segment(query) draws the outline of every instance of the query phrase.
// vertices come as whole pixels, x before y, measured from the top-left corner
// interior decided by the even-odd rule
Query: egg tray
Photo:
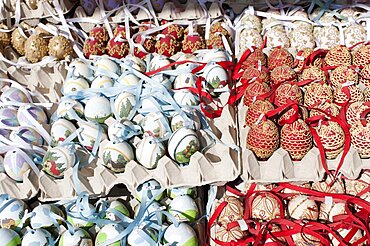
[[[250,127],[244,127],[245,123],[245,116],[248,108],[242,103],[238,106],[238,130],[240,145],[242,149],[241,154],[241,177],[245,182],[267,183],[290,182],[296,182],[321,181],[325,175],[325,170],[321,162],[319,149],[314,147],[308,152],[302,160],[298,161],[293,161],[287,151],[281,148],[277,149],[269,159],[265,161],[258,161],[253,152],[246,148],[246,140],[249,128]],[[357,179],[359,176],[362,170],[370,169],[370,159],[361,159],[357,151],[351,147],[345,158],[342,166],[339,171],[342,175],[349,179]],[[326,159],[327,165],[329,170],[335,171],[337,168],[343,153],[342,151],[335,159]]]

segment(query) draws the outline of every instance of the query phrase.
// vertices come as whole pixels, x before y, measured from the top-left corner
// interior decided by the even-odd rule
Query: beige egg
[[[50,57],[51,56],[53,56],[60,60],[65,58],[70,55],[71,57],[74,53],[72,43],[69,39],[61,35],[59,35],[50,39],[48,47]]]
[[[32,63],[35,63],[41,61],[43,57],[48,55],[48,45],[47,41],[38,35],[34,34],[33,34],[26,40],[25,45],[25,56],[28,61]]]
[[[22,35],[18,28],[14,30],[13,30],[11,38],[11,43],[13,48],[21,55],[25,55],[25,49],[24,49],[27,38]]]
[[[9,45],[10,45],[11,39],[11,33],[9,32],[0,32],[0,42],[2,42],[4,48]],[[2,24],[0,24],[0,29],[3,29],[8,30],[8,27],[6,25]]]

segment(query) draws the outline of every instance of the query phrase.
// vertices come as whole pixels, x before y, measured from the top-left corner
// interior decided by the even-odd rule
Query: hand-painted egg
[[[107,50],[107,54],[112,57],[119,59],[120,59],[127,56],[128,55],[130,50],[128,41],[123,38],[119,35],[114,37],[108,41]]]
[[[226,40],[224,41],[222,37],[222,35],[218,34],[211,34],[208,40],[206,40],[206,48],[211,49],[225,49],[225,44],[224,42],[228,41]]]
[[[106,71],[117,74],[120,72],[120,68],[118,64],[114,61],[105,56],[103,57],[99,57],[95,59],[95,67],[104,71]],[[95,71],[96,75],[102,74],[101,73],[100,71]]]
[[[83,47],[83,53],[86,58],[90,58],[90,56],[95,55],[101,56],[102,55],[106,53],[106,47],[105,42],[104,42],[92,37],[90,37],[86,39]]]
[[[0,202],[0,207],[2,210],[0,213],[0,226],[1,228],[14,229],[21,229],[20,226],[22,226],[22,220],[25,214],[26,206],[26,205],[22,200],[10,198],[5,198],[7,199],[1,199]]]
[[[124,60],[126,65],[127,65],[136,70],[143,73],[146,71],[146,66],[145,62],[141,59],[132,55],[127,55]]]
[[[329,50],[324,59],[325,59],[326,64],[330,66],[344,66],[344,68],[346,68],[352,64],[352,56],[350,50],[344,46],[340,45],[337,45]]]
[[[174,82],[174,89],[178,89],[188,87],[194,87],[196,86],[196,82],[197,78],[194,74],[190,73],[182,73],[177,76]]]
[[[39,205],[33,209],[34,217],[33,215],[30,219],[30,224],[33,229],[47,228],[54,227],[56,226],[55,222],[61,224],[62,221],[59,219],[55,219],[54,220],[53,215],[58,215],[56,216],[64,217],[63,213],[57,206],[50,204],[41,204],[43,205]]]
[[[263,39],[262,35],[256,30],[254,29],[243,29],[240,33],[239,44],[239,48],[241,53],[243,53],[252,46],[260,48],[263,44]]]
[[[366,245],[363,241],[361,244],[362,238],[363,240],[362,230],[359,229],[355,230],[355,228],[343,229],[345,228],[340,228],[335,231],[344,239],[348,237],[347,236],[349,237],[349,241],[347,240],[343,240],[345,241],[352,245],[358,245],[362,246]],[[341,243],[331,234],[329,234],[329,236],[331,240],[331,244],[334,246],[339,246],[343,243]],[[354,230],[356,231],[351,231]]]
[[[129,74],[123,74],[117,79],[116,83],[120,84],[118,85],[129,86],[136,86],[140,84],[140,78],[135,75],[131,73],[127,73]]]
[[[110,169],[114,172],[123,172],[125,171],[125,167],[128,162],[134,159],[134,153],[132,148],[127,142],[123,142],[119,143],[109,142],[104,148],[102,156],[103,158],[103,165]]]
[[[340,44],[340,37],[339,39],[340,33],[337,27],[335,26],[326,26],[322,27],[319,34],[314,36],[317,41],[317,47],[319,47],[323,49],[330,49]]]
[[[91,86],[92,89],[108,88],[113,87],[114,83],[112,79],[106,76],[103,75],[99,75],[92,81]]]
[[[104,226],[103,226],[96,236],[95,243],[96,246],[106,245],[106,242],[109,240],[116,238],[120,233],[124,231],[124,228],[119,224],[108,224]],[[117,246],[121,245],[121,240],[118,240],[108,245],[115,246]]]
[[[144,50],[140,49],[142,48],[135,47],[134,51],[134,55],[140,58],[144,58],[147,54],[151,54],[155,52],[155,47],[156,41],[154,37],[153,36],[139,35],[137,37],[136,35],[135,42],[137,44],[141,44]]]
[[[47,56],[48,54],[48,44],[47,40],[38,35],[34,34],[29,37],[28,38],[25,43],[25,56],[28,61],[32,63],[35,63],[41,61],[43,57]]]
[[[156,81],[160,83],[168,90],[171,90],[172,88],[172,83],[170,79],[166,76],[162,74],[157,74],[151,77],[151,78]]]
[[[158,201],[162,199],[164,195],[164,191],[161,188],[161,186],[157,181],[153,180],[149,180],[138,186],[138,187],[135,192],[135,198],[139,201],[141,202],[143,197],[147,197],[146,198],[147,201],[152,198],[154,197],[155,200]]]
[[[171,127],[172,131],[175,131],[183,127],[186,127],[195,130],[199,130],[201,127],[201,121],[196,111],[197,110],[187,109],[183,111],[188,117],[188,119],[184,119],[182,115],[178,113],[175,113],[171,120]]]
[[[307,219],[308,220],[317,220],[318,218],[319,213],[319,209],[315,201],[310,199],[308,196],[303,195],[299,195],[294,197],[289,201],[288,206],[288,212],[291,218],[299,220]]]
[[[73,46],[72,42],[67,38],[61,35],[59,35],[50,39],[48,47],[48,51],[50,56],[54,56],[55,57],[59,60],[65,59],[67,56],[71,56],[74,55]]]
[[[156,167],[160,158],[162,158],[165,154],[166,150],[162,142],[161,142],[157,139],[156,138],[151,136],[147,136],[142,139],[138,144],[136,148],[136,157],[138,162],[145,167],[149,169],[157,168]]]
[[[22,246],[34,246],[32,245],[47,246],[52,245],[54,244],[54,240],[51,235],[47,230],[43,229],[30,229],[32,230],[28,230],[22,239]]]
[[[222,224],[220,225],[215,225],[215,237],[216,239],[222,241],[220,242],[228,243],[242,239],[247,235],[247,232],[242,230],[240,227],[240,226],[233,227],[229,229],[227,225],[228,224]]]
[[[158,232],[152,228],[148,227],[144,224],[143,226],[139,226],[134,228],[128,236],[127,241],[129,245],[142,246],[150,246],[157,243],[158,239]],[[144,238],[143,235],[147,235]]]
[[[156,50],[156,53],[162,55],[169,57],[175,54],[179,51],[180,51],[180,44],[173,36],[169,35],[166,35],[162,36],[157,36],[157,41],[155,46]]]
[[[90,98],[87,102],[86,101],[84,113],[85,117],[87,120],[99,123],[104,123],[105,120],[110,117],[112,113],[110,103],[108,99],[104,97],[100,96]]]
[[[40,124],[47,124],[48,120],[47,116],[43,108],[37,106],[33,106],[27,105],[29,106],[23,106],[19,107],[18,111],[17,116],[18,121],[21,126],[27,126],[34,125],[34,124],[31,119],[33,119],[32,118]]]
[[[117,222],[121,221],[120,217],[115,214],[118,214],[123,215],[127,217],[130,217],[130,215],[129,211],[125,205],[119,201],[115,200],[113,201],[111,201],[109,205],[108,210],[105,217],[110,220],[113,221],[117,221]]]
[[[13,30],[11,38],[11,42],[12,46],[20,55],[24,56],[25,54],[25,48],[24,50],[25,43],[27,39],[27,36],[23,36],[18,28],[17,28]]]
[[[173,215],[179,222],[193,222],[197,219],[199,212],[198,208],[195,202],[190,196],[186,195],[181,195],[183,196],[178,196],[173,199],[169,205],[169,213]]]
[[[230,55],[225,51],[221,49],[211,49],[213,50],[209,50],[204,56],[203,55],[202,62],[206,63],[211,62],[230,61],[231,59]]]
[[[93,241],[89,233],[83,229],[79,228],[77,228],[72,234],[67,230],[62,234],[59,240],[58,246],[91,246],[93,245]]]
[[[29,164],[28,163],[23,156],[18,150],[12,150],[14,151],[9,151],[5,153],[4,160],[4,167],[5,171],[8,176],[16,181],[21,182],[23,182],[23,176],[30,168]]]
[[[58,147],[51,148],[48,150],[43,159],[43,170],[48,174],[56,178],[63,178],[64,174],[64,171],[68,168],[73,167],[76,161],[74,153],[70,153],[72,152],[66,148],[61,146],[56,146]]]
[[[151,61],[150,60],[149,67],[150,71],[153,71],[166,66],[170,64],[171,62],[171,60],[165,56],[161,55],[155,55]]]
[[[159,137],[161,138],[166,136],[170,133],[168,127],[167,129],[168,123],[167,119],[163,114],[159,113],[150,113],[144,117],[140,122],[140,124],[145,134],[150,136]]]
[[[89,36],[94,38],[100,41],[101,42],[106,42],[110,39],[109,38],[108,32],[105,27],[100,26],[96,26],[89,32]]]
[[[162,31],[162,34],[169,35],[173,36],[175,39],[180,40],[183,38],[184,32],[184,28],[182,26],[175,24],[171,24]]]
[[[61,143],[65,140],[73,133],[76,131],[76,128],[73,123],[67,120],[63,119],[59,119],[53,123],[51,129],[50,133],[51,137],[51,146],[54,147]]]
[[[72,205],[69,212],[68,210],[67,213],[67,221],[75,228],[88,228],[94,225],[95,224],[88,219],[94,211],[94,206],[89,203],[87,207],[82,207],[80,202],[80,207],[75,206],[77,205]]]
[[[0,123],[4,125],[5,126],[11,127],[15,127],[19,126],[19,123],[17,117],[17,109],[13,107],[4,107],[0,108]]]
[[[166,210],[166,207],[164,206],[160,206],[162,205],[155,201],[153,201],[153,202],[145,204],[146,209],[145,210],[143,214],[143,217],[144,221],[151,221],[158,224],[160,219],[163,221],[165,218],[164,214],[160,214],[159,212],[162,212]],[[138,218],[139,211],[140,209],[140,205],[142,205],[143,204],[138,204],[134,209],[135,215],[134,213],[134,218]],[[147,199],[151,199],[150,195]]]
[[[114,101],[114,109],[120,120],[124,120],[128,119],[129,116],[133,116],[133,111],[135,107],[136,103],[136,99],[135,95],[132,94],[127,92],[122,92],[122,93],[118,95],[118,96]]]
[[[72,77],[70,78],[69,78],[64,82],[62,90],[64,96],[72,93],[75,93],[79,91],[85,90],[89,88],[89,84],[87,80],[81,77],[77,78]]]
[[[20,246],[21,244],[21,239],[19,235],[14,231],[9,229],[3,228],[1,228],[0,231],[0,242],[2,245],[11,246]]]
[[[169,140],[168,147],[168,152],[172,159],[179,163],[187,163],[189,162],[192,155],[200,149],[200,144],[198,138],[196,134],[193,130],[185,128],[181,128],[172,134]]]
[[[287,49],[277,47],[279,48],[274,48],[271,52],[268,57],[268,68],[271,70],[279,66],[286,65],[290,67],[293,67],[294,65],[294,60],[292,55],[291,55]]]
[[[196,95],[189,91],[183,90],[178,90],[180,91],[175,91],[173,97],[176,103],[181,106],[195,106],[199,104],[199,99]]]
[[[136,132],[135,136],[139,134],[141,130],[138,128],[135,129],[136,125],[135,125],[130,121],[126,120],[121,122],[116,122],[108,127],[108,134],[109,140],[113,141],[117,139],[125,139],[132,138],[127,135],[129,135],[131,130],[137,131]]]
[[[15,87],[10,87],[1,94],[0,99],[4,102],[10,102],[28,103],[32,102],[30,100],[30,95],[25,93],[25,92]]]
[[[204,39],[198,34],[195,34],[191,35],[186,35],[183,41],[182,42],[182,52],[186,53],[190,53],[190,54],[196,51],[201,49],[205,49],[206,47]]]
[[[166,230],[164,234],[164,241],[170,244],[174,244],[180,246],[198,246],[198,239],[196,234],[194,231],[188,224],[184,223],[180,223],[176,228],[175,224],[170,225]]]
[[[11,41],[11,36],[10,32],[1,32],[0,35],[0,40],[3,45],[4,48],[10,45]],[[0,24],[0,28],[2,29],[9,30],[9,29],[6,25],[2,24]]]
[[[261,20],[259,17],[249,13],[246,13],[240,20],[240,24],[245,28],[251,29],[255,29],[259,32],[261,32],[262,29],[262,25]]]
[[[44,141],[41,135],[33,128],[26,126],[22,126],[17,129],[12,131],[9,137],[10,140],[15,142],[18,141],[18,137],[19,138],[25,142],[25,143],[30,144],[34,146],[42,146],[44,142]]]
[[[87,149],[91,151],[92,151],[95,144],[99,137],[100,135],[99,143],[104,140],[108,138],[104,130],[100,125],[89,122],[79,122],[78,124],[79,128],[83,128],[81,132],[78,136],[79,142]]]
[[[186,187],[181,187],[179,188],[174,188],[168,189],[168,196],[173,199],[179,196],[187,195],[193,198],[196,197],[196,188]]]
[[[251,204],[251,212],[252,218],[259,220],[268,221],[272,220],[273,219],[280,218],[284,216],[284,214],[281,214],[281,210],[282,210],[281,206],[277,198],[266,192],[267,193],[263,193],[257,194],[254,198],[253,196],[253,200]]]
[[[319,211],[320,211],[319,215],[319,219],[322,220],[330,222],[333,222],[333,217],[335,216],[342,215],[346,214],[345,207],[345,203],[336,203],[334,202],[331,204],[322,203],[321,202]]]
[[[63,99],[59,104],[56,113],[58,118],[64,118],[68,120],[70,120],[74,119],[74,118],[71,113],[71,111],[74,111],[80,118],[83,114],[84,110],[84,108],[81,103],[75,100],[71,99]]]
[[[88,66],[91,64],[89,64],[84,61],[80,59],[76,59],[72,61],[69,66],[69,69],[73,69],[73,71],[72,76],[77,77],[81,77],[81,76],[87,79],[91,78],[93,75],[93,70]]]
[[[209,64],[211,65],[207,65],[204,71],[204,73],[203,75],[206,81],[211,88],[216,89],[222,87],[224,87],[226,83],[227,85],[228,80],[228,76],[227,72],[224,68],[217,64]]]
[[[312,32],[308,32],[300,29],[296,29],[291,32],[290,31],[289,37],[290,39],[291,47],[297,49],[295,50],[300,50],[304,48],[315,48],[316,45],[315,44],[314,37]]]

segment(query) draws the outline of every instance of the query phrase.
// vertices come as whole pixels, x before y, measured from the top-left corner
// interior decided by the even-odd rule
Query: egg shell
[[[245,28],[258,30],[256,31],[260,32],[262,31],[262,23],[260,18],[259,17],[252,14],[246,13],[240,20],[240,24]]]
[[[344,33],[345,39],[345,43],[347,47],[350,47],[358,43],[367,41],[366,40],[366,28],[359,24],[352,24],[345,28]]]
[[[156,53],[162,55],[169,57],[175,54],[179,51],[180,51],[180,43],[173,36],[169,35],[164,35],[163,37],[161,36],[157,36],[157,39],[155,47],[156,49]]]
[[[345,136],[344,132],[342,128],[338,123],[331,121],[328,122],[324,124],[323,125],[322,123],[320,128],[316,128],[317,133],[324,148],[325,152],[326,158],[331,159],[335,159],[342,151],[344,147],[345,140]],[[351,136],[356,137],[356,135],[354,135],[351,131]]]
[[[64,82],[62,91],[64,95],[69,95],[67,94],[75,93],[79,91],[85,90],[89,88],[89,84],[87,80],[81,77],[77,78],[76,78],[70,77],[72,78],[69,78]]]
[[[61,143],[66,139],[73,133],[76,131],[76,128],[73,123],[67,120],[63,119],[59,119],[53,123],[51,129],[50,133],[51,137],[51,146],[54,147]]]
[[[81,76],[87,79],[92,77],[93,75],[93,71],[89,66],[89,64],[84,61],[80,59],[75,59],[70,63],[69,68],[73,69],[73,72],[72,76],[77,77],[81,77]]]
[[[336,203],[328,204],[322,203],[320,204],[320,208],[319,219],[321,220],[330,221],[328,222],[333,222],[333,217],[338,215],[342,215],[346,214],[345,209],[345,204],[343,203]]]
[[[0,109],[0,121],[3,125],[11,127],[15,127],[19,126],[19,123],[17,117],[17,109],[13,107],[3,107],[1,108]]]
[[[59,118],[64,118],[68,120],[72,120],[74,118],[71,114],[69,110],[71,109],[71,110],[75,111],[77,115],[81,117],[83,115],[84,109],[83,105],[79,102],[75,100],[71,99],[63,99],[59,104],[57,109],[56,114],[58,117]]]
[[[89,203],[88,208],[86,207],[77,207],[76,205],[72,205],[69,212],[67,212],[67,221],[75,228],[88,228],[94,225],[94,223],[85,218],[88,218],[94,211],[94,206]]]
[[[106,76],[102,75],[98,75],[92,82],[91,84],[91,88],[93,89],[108,88],[113,87],[114,83],[114,81],[110,78]]]
[[[124,229],[120,224],[106,224],[108,225],[104,225],[98,233],[95,240],[95,244],[96,246],[105,245],[105,242],[114,238],[118,236]],[[119,246],[121,245],[120,240],[117,241],[110,244],[108,245],[112,246]]]
[[[30,167],[23,157],[18,151],[14,150],[13,151],[9,151],[5,153],[4,160],[4,168],[7,175],[14,180],[18,182],[23,182],[23,177],[25,173],[29,170],[30,170]]]
[[[34,216],[30,218],[30,224],[33,229],[48,228],[54,227],[54,219],[49,215],[54,214],[55,214],[59,216],[64,217],[63,213],[57,206],[50,204],[42,204],[40,205],[39,205],[33,209],[34,215]],[[61,221],[57,219],[57,221],[60,225]]]
[[[145,167],[149,169],[157,168],[156,167],[160,158],[162,158],[165,154],[166,149],[162,142],[159,141],[155,138],[151,136],[147,136],[142,139],[138,144],[136,148],[136,157],[138,162]]]
[[[194,110],[184,110],[190,119],[189,125],[186,125],[186,121],[185,120],[180,114],[176,113],[175,114],[172,118],[171,121],[171,127],[172,131],[175,131],[185,126],[194,130],[200,130],[201,128],[201,121],[196,111]]]
[[[227,224],[223,224],[219,225],[216,224],[215,226],[216,230],[215,237],[216,239],[222,241],[220,242],[228,243],[233,241],[237,241],[244,238],[246,236],[247,232],[242,230],[239,225],[235,227],[228,229],[228,228]]]
[[[135,95],[132,94],[127,92],[121,92],[114,101],[114,109],[117,114],[118,115],[120,120],[124,120],[128,119],[129,116],[132,115],[132,111],[134,110],[136,103],[136,99]]]
[[[195,35],[186,35],[183,41],[182,42],[182,52],[187,53],[193,53],[198,50],[205,49],[206,47],[204,39],[201,36],[197,35],[193,34]]]
[[[180,64],[176,65],[177,69],[189,68],[196,67],[196,62],[198,62],[198,58],[195,55],[191,54],[187,54],[183,53],[177,58],[176,62],[189,61],[191,61],[183,64]]]
[[[161,191],[161,186],[157,181],[153,180],[149,180],[138,186],[138,187],[135,192],[135,198],[139,201],[141,201],[144,196],[147,198],[146,200],[150,199],[151,197],[155,197],[155,200],[158,201],[162,199],[164,195],[164,191],[162,189]]]
[[[103,165],[110,169],[114,172],[123,172],[125,171],[125,167],[128,162],[134,159],[134,153],[132,148],[127,142],[123,142],[119,143],[110,142],[104,147],[102,157],[103,155]]]
[[[56,146],[58,147],[51,148],[48,150],[44,157],[42,165],[43,165],[43,170],[48,174],[56,178],[63,178],[64,174],[64,171],[68,168],[72,167],[75,164],[76,158],[74,154],[71,154],[71,151],[66,148],[61,146]]]
[[[142,246],[151,246],[153,243],[158,241],[158,232],[152,228],[143,226],[143,228],[140,224],[139,227],[135,227],[128,236],[127,239],[127,241],[129,245]],[[145,234],[149,237],[144,237],[141,235]],[[149,238],[153,239],[151,241],[147,239]]]
[[[183,106],[195,106],[199,104],[199,100],[198,97],[191,92],[186,90],[180,90],[174,92],[173,98],[178,105]]]
[[[285,31],[277,30],[279,29],[272,29],[267,31],[264,37],[264,39],[268,39],[267,40],[266,46],[271,48],[276,47],[290,48],[290,41]]]
[[[25,54],[25,48],[24,50],[25,43],[27,39],[27,37],[24,37],[18,29],[19,28],[17,28],[13,30],[11,38],[11,42],[12,46],[20,55],[24,56]]]
[[[332,90],[330,86],[326,84],[316,83],[312,83],[305,87],[306,88],[304,96],[304,105],[309,107],[310,106],[314,106],[323,101],[332,102],[333,100],[333,94]]]
[[[184,196],[178,196],[173,199],[169,205],[169,213],[173,215],[179,222],[194,222],[197,218],[199,214],[199,211],[197,206],[195,202],[191,197],[187,195],[182,195]]]
[[[91,151],[92,151],[94,144],[95,146],[95,141],[96,141],[99,134],[99,129],[100,127],[102,131],[101,138],[100,142],[108,138],[104,130],[98,125],[93,123],[87,122],[79,122],[78,124],[79,128],[84,128],[81,132],[78,137],[80,143],[87,149]]]
[[[251,204],[252,218],[258,220],[269,221],[273,219],[280,218],[284,217],[284,216],[281,212],[281,206],[279,202],[276,197],[272,196],[270,193],[262,192],[253,197],[253,200]]]
[[[86,101],[84,113],[85,117],[87,120],[99,123],[104,123],[105,120],[110,117],[112,113],[110,103],[108,99],[104,97],[100,96],[90,98],[87,102]]]
[[[119,213],[127,217],[130,217],[130,215],[129,211],[125,205],[119,201],[115,200],[113,201],[111,201],[108,208],[109,209],[115,210],[116,213]],[[110,220],[119,222],[121,219],[112,212],[108,212],[107,210],[105,217]]]
[[[270,101],[266,100],[256,100],[256,101],[249,105],[249,107],[245,117],[245,124],[251,127],[251,126],[257,122],[261,114],[265,114],[270,111],[274,109],[274,107],[272,103]]]
[[[100,56],[106,53],[106,47],[105,42],[101,41],[98,41],[100,40],[88,37],[90,38],[86,39],[83,48],[83,54],[84,54],[86,58],[90,58],[91,55],[96,55]]]
[[[4,209],[0,212],[0,226],[1,228],[14,229],[18,230],[21,229],[22,223],[22,218],[24,217],[26,208],[28,207],[26,205],[22,200],[18,199],[9,198],[2,200],[0,203],[0,207]],[[10,202],[6,207],[5,205],[9,202]]]
[[[96,26],[89,32],[89,36],[94,38],[100,41],[101,42],[107,42],[109,39],[108,31],[103,27],[101,26]]]
[[[88,232],[83,229],[79,228],[75,230],[73,235],[67,230],[61,235],[58,246],[74,246],[93,245],[93,241],[91,238],[91,237]]]
[[[19,89],[14,87],[10,87],[1,94],[0,99],[4,102],[10,101],[13,102],[26,103],[30,103],[30,96],[23,91]]]
[[[226,70],[224,68],[217,64],[208,64],[204,70],[204,71],[203,75],[207,83],[214,89],[219,88],[225,86],[226,83],[227,85],[228,79],[228,74]]]
[[[319,213],[318,209],[319,210],[318,206],[314,200],[309,200],[311,199],[307,196],[303,195],[297,195],[290,200],[288,204],[288,212],[291,218],[299,220],[307,219],[308,220],[317,220],[318,218]]]
[[[118,85],[129,86],[136,86],[140,84],[140,78],[135,75],[131,73],[127,74],[123,74],[117,79],[116,83],[120,84]]]
[[[0,32],[0,41],[3,45],[4,49],[7,46],[9,46],[11,42],[11,36],[10,32]],[[2,24],[0,24],[0,29],[2,29],[9,30],[9,29],[6,25]]]
[[[120,72],[120,68],[118,64],[114,61],[110,59],[107,57],[99,57],[95,59],[95,67],[109,72],[117,74]],[[96,75],[99,75],[100,73],[99,71],[95,71]]]
[[[158,74],[151,77],[151,78],[156,81],[160,83],[162,85],[168,90],[171,90],[172,88],[172,83],[170,79],[166,76],[162,74]]]
[[[22,240],[22,246],[31,246],[36,244],[41,246],[45,246],[52,245],[54,241],[54,240],[51,235],[47,230],[43,229],[38,229],[32,230],[32,229],[28,231],[27,232],[23,237]]]
[[[164,234],[164,241],[170,244],[175,244],[179,246],[198,246],[198,239],[195,232],[194,231],[188,224],[184,223],[180,223],[177,228],[174,224],[173,224],[168,227],[167,228]]]
[[[132,55],[129,55],[125,57],[124,61],[132,68],[140,72],[144,73],[146,70],[146,63],[141,59]]]
[[[357,66],[365,66],[369,64],[370,62],[370,45],[361,45],[356,51],[354,55],[353,56],[353,64]]]
[[[120,59],[127,56],[129,53],[129,43],[125,40],[117,40],[116,36],[115,38],[110,39],[107,46],[107,54],[112,57],[119,59]]]
[[[0,234],[1,242],[3,245],[12,246],[19,246],[21,243],[21,239],[19,235],[14,231],[10,229],[2,228],[0,230]]]
[[[206,54],[205,53],[202,59],[202,62],[206,63],[210,62],[214,62],[229,61],[230,59],[230,57],[226,51],[221,49],[211,49],[213,50],[209,50]]]
[[[159,212],[165,210],[165,209],[166,208],[157,202],[155,201],[147,205],[147,208],[144,213],[143,217],[147,220],[153,221],[154,222],[159,223],[158,217],[157,216],[155,212]],[[136,205],[134,212],[135,210],[134,218],[138,218],[137,217],[139,211],[140,205]],[[165,218],[164,214],[160,214],[162,215],[159,215],[160,219],[164,220]]]
[[[173,199],[179,196],[187,195],[193,198],[195,198],[197,194],[196,189],[197,188],[185,187],[180,187],[178,188],[174,188],[168,189],[168,196]]]
[[[42,146],[44,142],[44,141],[41,135],[34,129],[30,127],[26,126],[22,126],[17,129],[12,131],[9,137],[10,140],[16,142],[17,140],[16,138],[18,137],[22,139],[25,142],[34,146]]]
[[[35,34],[33,34],[29,37],[28,37],[25,43],[25,57],[29,62],[34,63],[41,61],[43,57],[47,56],[48,54],[48,44],[47,40]]]
[[[190,73],[180,73],[176,78],[174,82],[174,89],[177,89],[189,87],[194,87],[196,86],[196,82],[197,78],[194,74]]]
[[[271,52],[268,57],[268,68],[271,70],[279,66],[286,65],[290,67],[293,67],[294,65],[294,61],[293,57],[286,48],[274,48]]]
[[[317,47],[319,47],[323,49],[330,49],[340,44],[340,38],[339,40],[340,34],[338,28],[334,26],[324,26],[324,28],[323,26],[318,34],[317,33],[316,35],[314,31],[314,35],[317,41]]]
[[[161,55],[155,55],[151,61],[150,60],[149,67],[150,71],[158,70],[158,69],[166,66],[170,64],[171,62],[171,60],[165,56]]]
[[[74,53],[72,43],[69,39],[61,35],[59,35],[50,39],[48,47],[48,51],[50,56],[54,56],[55,57],[59,60],[65,59],[68,56],[72,56]]]
[[[263,44],[263,38],[261,34],[255,29],[244,29],[240,32],[239,37],[239,45],[240,53],[242,54],[250,47],[261,47]]]
[[[167,119],[163,114],[159,113],[150,113],[144,117],[139,123],[143,130],[146,135],[157,137],[164,137],[169,134],[169,129],[166,128],[166,124],[168,124]]]
[[[215,34],[211,34],[208,40],[206,40],[206,48],[209,49],[225,49],[224,41],[223,40],[221,35]]]
[[[180,40],[183,38],[184,32],[184,28],[182,26],[175,24],[171,24],[162,31],[162,34],[166,35],[170,35],[175,38],[175,39]]]
[[[306,245],[315,246],[321,246],[323,245],[319,239],[307,233],[303,234],[299,233],[295,234],[293,234],[292,237],[293,241],[296,246],[308,246]]]
[[[17,116],[18,121],[21,126],[25,126],[34,125],[32,121],[28,118],[30,118],[30,116],[40,124],[43,125],[43,124],[47,124],[48,120],[47,116],[43,108],[37,106],[33,106],[27,105],[29,106],[23,106],[19,107],[18,111]]]
[[[193,130],[185,128],[181,128],[172,134],[169,140],[168,147],[168,152],[172,159],[179,163],[187,163],[189,162],[192,155],[200,149],[200,144],[198,138],[196,134]]]
[[[333,180],[329,175],[325,180],[318,182],[314,182],[312,185],[312,189],[320,192],[327,193],[340,194],[344,194],[345,192],[345,185],[343,180],[342,179],[338,179],[334,181]]]

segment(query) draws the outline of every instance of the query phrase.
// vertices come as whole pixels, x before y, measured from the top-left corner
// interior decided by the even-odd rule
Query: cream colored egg
[[[283,48],[289,48],[290,46],[290,41],[285,31],[283,31],[275,29],[270,29],[272,30],[268,30],[265,35],[264,38],[267,38],[267,42],[266,46],[270,48],[277,47],[279,46]]]
[[[118,96],[114,101],[114,108],[116,112],[116,113],[119,117],[120,120],[127,120],[130,115],[131,117],[136,104],[136,100],[135,95],[132,94],[127,92],[122,92],[122,93],[118,95]]]
[[[102,157],[103,157],[103,165],[105,166],[114,172],[123,172],[125,171],[125,167],[128,162],[134,159],[134,153],[132,147],[126,142],[114,143],[116,142],[109,142],[108,144],[104,146]]]
[[[212,50],[208,50],[204,55],[202,59],[202,62],[206,63],[211,62],[217,62],[226,61],[230,61],[231,59],[230,55],[224,50],[222,49],[210,49]]]
[[[120,72],[120,68],[118,64],[114,61],[110,59],[107,57],[97,57],[95,61],[95,67],[102,70],[103,71],[96,70],[96,75],[104,74],[104,71],[106,71],[117,74]]]
[[[136,86],[140,84],[140,78],[133,74],[131,73],[127,73],[129,74],[123,74],[118,78],[117,82],[119,85],[128,86]]]
[[[367,41],[366,40],[367,36],[365,27],[361,26],[363,25],[355,24],[353,24],[349,26],[344,30],[345,42],[346,46],[349,47],[350,47],[361,42]]]
[[[170,133],[168,128],[169,126],[167,119],[163,114],[159,113],[150,113],[144,117],[140,122],[141,127],[142,127],[145,134],[146,135],[157,137],[161,138],[166,136]]]
[[[132,68],[140,72],[144,73],[146,70],[146,66],[145,62],[141,59],[137,57],[132,55],[127,55],[124,60],[127,65],[128,65]]]
[[[242,53],[250,47],[254,46],[255,47],[261,47],[263,44],[263,38],[262,36],[257,30],[253,29],[243,29],[240,34],[239,39],[239,48]]]
[[[74,111],[77,115],[81,117],[83,115],[84,109],[84,108],[81,103],[75,100],[71,99],[63,99],[58,106],[56,113],[59,119],[60,118],[64,118],[68,120],[74,119],[74,116],[70,113]]]
[[[87,80],[81,77],[77,78],[70,77],[72,78],[68,78],[64,83],[63,88],[62,90],[64,95],[69,95],[67,94],[75,93],[79,91],[85,90],[89,88],[89,84]]]
[[[196,82],[197,78],[194,74],[190,73],[182,73],[177,76],[174,82],[174,89],[177,89],[189,87],[194,87],[196,86]]]
[[[106,76],[102,75],[98,75],[92,82],[91,84],[91,88],[96,89],[104,88],[108,88],[113,87],[114,81],[110,78]]]
[[[160,55],[156,55],[150,62],[149,67],[150,71],[153,71],[166,66],[170,64],[172,62],[166,56]]]
[[[181,114],[177,113],[172,117],[171,122],[171,127],[172,131],[175,131],[183,127],[192,128],[190,129],[196,130],[200,130],[201,126],[200,118],[199,117],[195,110],[190,109],[188,110],[184,110],[189,119],[190,120],[186,121]]]
[[[297,195],[290,200],[288,204],[288,212],[291,218],[299,220],[305,219],[310,220],[317,220],[319,214],[318,207],[315,201],[310,199],[308,196],[302,195]]]
[[[80,59],[75,59],[70,63],[69,68],[73,70],[73,74],[72,75],[76,77],[80,77],[81,76],[85,78],[91,78],[93,75],[93,71],[90,67],[90,64],[89,64],[84,61]]]
[[[87,120],[99,123],[104,123],[106,119],[110,117],[112,113],[110,103],[108,99],[104,97],[100,96],[90,98],[87,102],[86,101],[84,113],[85,117]]]
[[[161,158],[165,155],[166,150],[164,144],[161,142],[156,138],[151,136],[146,136],[148,137],[145,137],[140,141],[136,147],[136,157],[138,162],[146,168],[151,169],[156,168],[159,160]]]
[[[168,152],[171,158],[177,162],[180,163],[187,163],[189,162],[192,155],[200,149],[200,144],[198,138],[196,134],[193,130],[185,128],[180,128],[172,134],[169,140],[168,147]]]
[[[99,143],[104,140],[108,138],[103,128],[97,124],[90,122],[78,122],[78,125],[81,130],[80,134],[78,136],[79,142],[87,149],[91,151],[92,151],[95,144],[100,134],[100,137],[101,135]]]

